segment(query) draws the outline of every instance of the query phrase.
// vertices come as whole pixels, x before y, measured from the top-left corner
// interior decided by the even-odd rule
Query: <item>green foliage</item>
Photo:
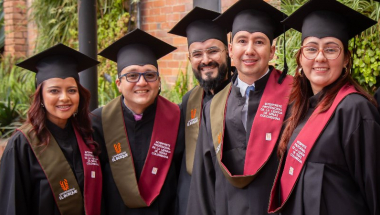
[[[78,18],[77,9],[77,0],[34,0],[32,4],[31,16],[31,20],[35,22],[38,29],[38,37],[36,41],[36,45],[37,49],[36,51],[40,51],[48,48],[60,42],[72,47],[73,43],[77,43],[77,36],[74,29],[77,29]]]
[[[22,122],[26,119],[27,110],[30,104],[30,97],[34,91],[34,73],[24,70],[18,67],[14,66],[15,62],[10,58],[6,58],[1,60],[0,67],[0,99],[1,97],[0,106],[0,136],[3,137],[9,136],[14,129],[20,126]]]
[[[372,93],[377,89],[375,85],[379,86],[380,56],[380,51],[378,50],[380,46],[380,24],[378,24],[371,28],[370,28],[355,38],[356,48],[354,48],[354,38],[349,43],[349,49],[354,53],[354,59],[352,71],[353,78],[358,81],[359,84],[369,92]],[[293,75],[297,66],[295,56],[301,45],[301,34],[292,29],[286,32],[286,57],[289,70],[289,74]],[[339,0],[340,2],[369,17],[375,20],[380,20],[380,5],[372,0],[369,1],[365,0]],[[282,0],[281,9],[285,14],[290,15],[308,0]],[[279,69],[283,70],[284,58],[283,43],[284,37],[280,36],[277,40],[276,49],[276,54],[277,58],[273,61]]]
[[[60,42],[73,48],[78,50],[78,21],[77,6],[78,0],[34,0],[32,6],[32,18],[36,23],[38,29],[37,48],[37,52],[50,47]],[[97,31],[98,41],[98,51],[102,50],[113,42],[125,35],[127,32],[127,27],[130,16],[125,10],[124,5],[124,0],[97,0],[98,9],[97,14],[98,33]],[[98,67],[98,101],[100,106],[104,105],[119,94],[114,81],[117,75],[117,71],[115,63],[99,56],[100,63]]]
[[[188,92],[191,86],[193,86],[197,85],[196,80],[192,74],[191,66],[190,66],[188,61],[187,60],[186,70],[183,72],[180,65],[179,71],[174,86],[170,88],[163,82],[162,81],[163,85],[162,91],[160,95],[161,95],[171,101],[178,104],[182,102],[182,97]],[[193,77],[191,81],[190,77]]]
[[[379,74],[380,70],[380,25],[379,23],[374,27],[370,28],[364,32],[360,36],[349,42],[349,50],[354,54],[353,61],[353,66],[352,75],[358,82],[361,86],[365,88],[368,92],[372,93],[376,90],[379,85],[378,82],[380,78]],[[343,3],[352,5],[352,8],[362,13],[375,20],[380,21],[380,3],[355,0],[342,0]]]
[[[123,0],[116,0],[112,2],[114,3],[108,5],[104,4],[101,8],[101,14],[98,19],[98,50],[102,50],[108,46],[113,42],[125,35],[127,32],[127,25],[130,17],[128,12],[124,11]],[[115,81],[117,77],[117,70],[116,63],[102,57],[99,57],[100,65],[99,63],[98,70],[99,77],[98,86],[98,93],[99,91],[98,100],[100,106],[107,104],[111,100],[120,94],[116,86]]]

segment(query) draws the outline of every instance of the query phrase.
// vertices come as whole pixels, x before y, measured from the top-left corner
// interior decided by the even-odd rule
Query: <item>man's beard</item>
[[[193,69],[193,72],[201,87],[207,92],[211,91],[209,90],[214,90],[221,86],[226,76],[227,72],[227,67],[226,63],[219,65],[217,62],[213,61],[208,64],[200,64],[197,68],[197,70]],[[201,69],[204,67],[208,67],[206,66],[213,67],[217,67],[218,69],[218,73],[216,77],[211,77],[213,73],[206,74],[207,78],[207,80],[202,79]]]

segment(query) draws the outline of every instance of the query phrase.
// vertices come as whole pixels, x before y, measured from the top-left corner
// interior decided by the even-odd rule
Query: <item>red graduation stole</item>
[[[280,174],[279,170],[281,168],[284,156],[281,159],[273,187],[271,193],[268,211],[270,213],[276,213],[281,210],[289,198],[297,182],[303,167],[314,145],[330,120],[340,102],[348,95],[354,93],[358,93],[352,85],[347,84],[341,88],[333,102],[332,106],[326,111],[322,113],[319,113],[320,107],[316,108],[290,147],[290,150],[286,156],[285,165],[280,179]],[[280,204],[278,204],[279,197],[281,200]]]
[[[84,210],[86,215],[100,215],[101,209],[102,179],[102,174],[100,166],[99,159],[92,154],[92,152],[85,143],[78,131],[74,128],[75,134],[81,154],[84,172],[84,193],[83,197],[80,189],[73,172],[58,144],[52,135],[50,133],[50,142],[46,147],[36,146],[40,142],[35,135],[29,136],[29,133],[32,129],[32,125],[28,124],[19,129],[27,139],[35,155],[47,178],[53,193],[58,208],[61,214],[65,214],[82,215]],[[84,198],[84,209],[83,206],[83,200]]]
[[[84,195],[85,215],[100,215],[101,209],[102,182],[102,173],[98,157],[94,157],[92,150],[85,144],[78,131],[74,129],[78,143],[81,154],[84,171]]]
[[[186,114],[185,119],[186,119],[185,134],[185,140],[186,162],[186,167],[188,174],[192,174],[196,145],[198,137],[201,120],[202,108],[203,104],[204,92],[203,88],[197,85],[192,91],[189,97],[186,110]]]
[[[158,95],[157,102],[156,113],[150,145],[142,172],[140,178],[139,182],[137,182],[132,155],[125,126],[122,108],[119,96],[103,108],[102,113],[102,121],[105,140],[113,177],[120,194],[125,204],[130,208],[134,208],[149,207],[159,194],[164,183],[173,158],[176,142],[180,119],[180,111],[178,106],[162,97]]]
[[[252,127],[246,153],[244,171],[244,175],[232,175],[222,162],[225,118],[227,106],[227,102],[231,89],[231,85],[220,92],[212,99],[210,110],[210,115],[213,141],[219,164],[225,176],[233,186],[240,188],[247,186],[253,180],[269,159],[275,147],[282,125],[285,115],[289,99],[293,78],[287,75],[282,84],[278,84],[277,81],[281,75],[280,71],[273,69],[270,75],[263,93]],[[219,116],[224,116],[223,118]]]

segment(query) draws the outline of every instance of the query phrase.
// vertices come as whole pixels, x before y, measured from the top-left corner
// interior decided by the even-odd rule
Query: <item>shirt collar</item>
[[[239,87],[240,91],[240,92],[243,98],[245,96],[246,90],[248,86],[254,86],[255,88],[255,83],[254,83],[251,85],[249,85],[241,80],[237,74],[237,78],[234,84],[235,86]],[[268,74],[270,70],[270,68],[268,68],[267,72],[257,80],[256,79],[256,83],[258,81]]]

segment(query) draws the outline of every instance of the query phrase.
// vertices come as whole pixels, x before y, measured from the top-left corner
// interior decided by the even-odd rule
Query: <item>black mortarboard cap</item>
[[[220,13],[202,8],[198,7],[195,7],[170,30],[169,33],[185,37],[187,37],[189,47],[193,42],[203,42],[209,39],[216,39],[222,42],[227,46],[227,34],[226,30],[212,21],[214,19],[220,15]]]
[[[320,38],[327,37],[334,37],[340,39],[346,49],[348,45],[348,40],[373,25],[377,23],[377,22],[371,19],[335,0],[310,0],[283,21],[284,24],[302,33],[302,40],[311,36]]]
[[[226,28],[227,32],[232,31],[232,39],[236,33],[240,31],[247,31],[251,33],[256,32],[261,32],[265,34],[269,39],[271,41],[286,31],[281,22],[288,16],[283,13],[263,0],[239,0],[222,14],[214,20],[217,23]]]
[[[18,66],[36,73],[36,86],[37,86],[44,81],[51,78],[63,78],[72,77],[79,81],[79,75],[78,73],[84,70],[97,65],[99,62],[91,58],[86,55],[71,48],[62,44],[58,44],[31,57],[17,64]]]
[[[117,69],[119,74],[123,68],[132,65],[138,65],[142,66],[148,64],[154,65],[157,69],[158,67],[157,60],[162,57],[175,50],[176,48],[157,38],[139,29],[135,29],[118,40],[109,46],[98,54],[117,63]]]

